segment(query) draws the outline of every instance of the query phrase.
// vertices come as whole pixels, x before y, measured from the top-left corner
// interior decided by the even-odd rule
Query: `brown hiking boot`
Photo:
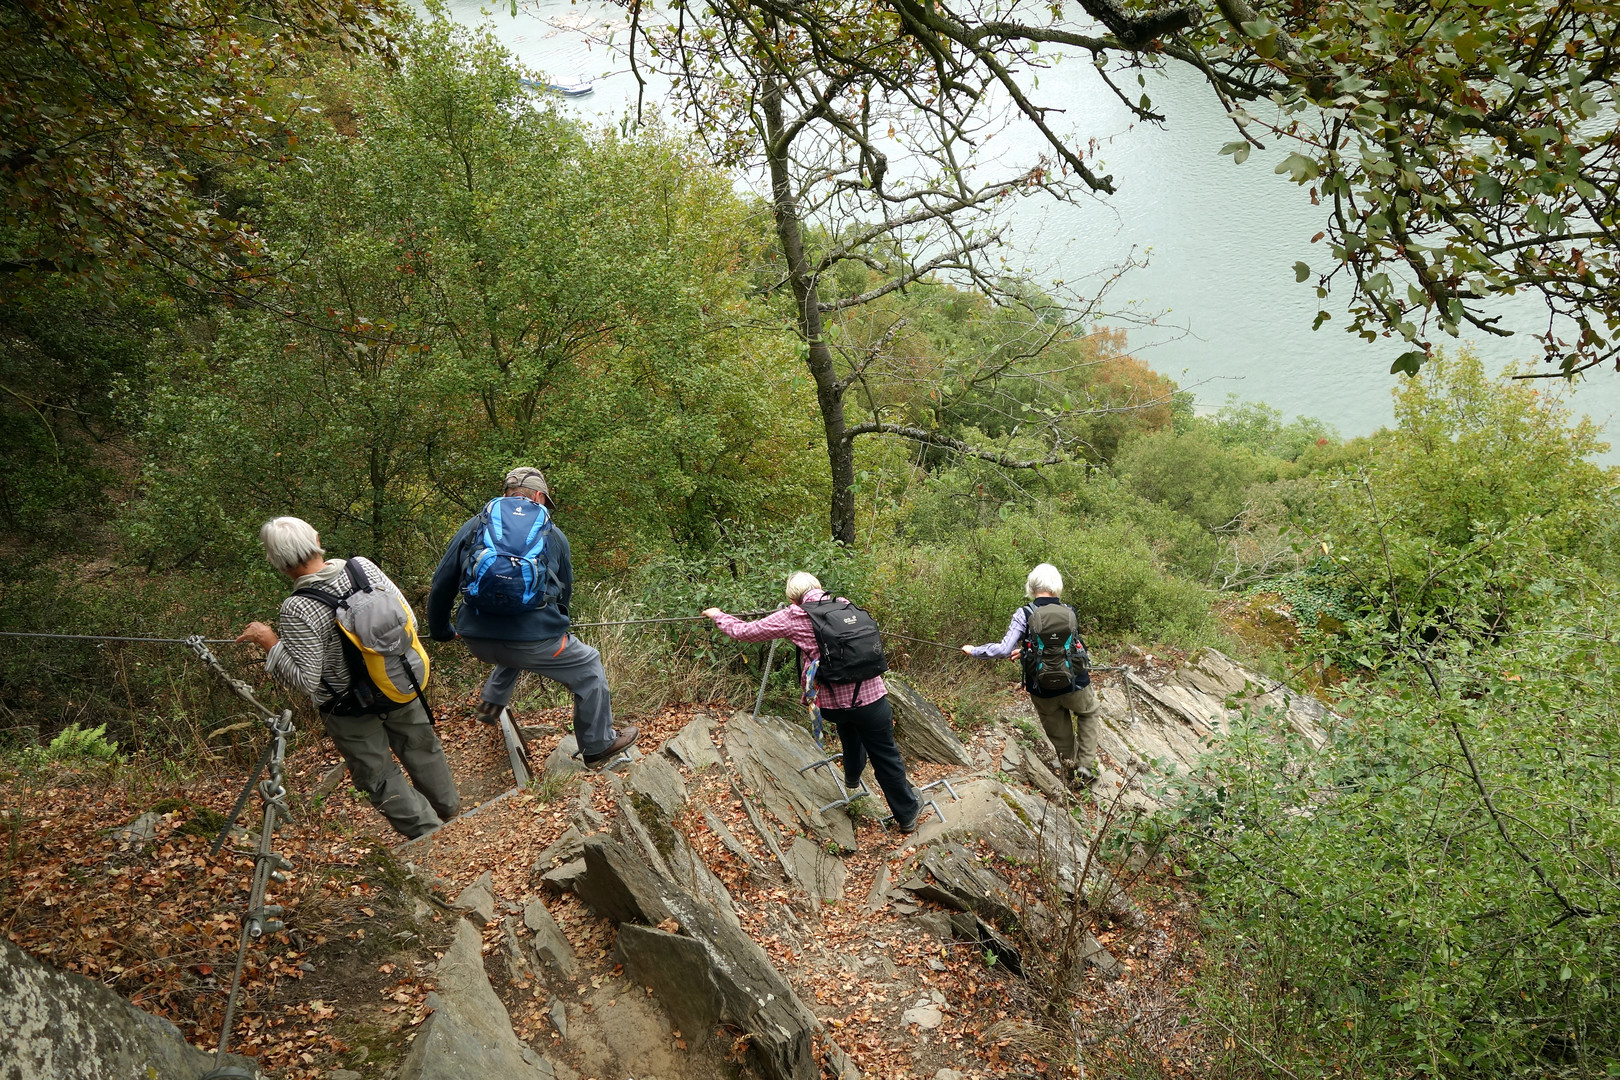
[[[583,756],[582,761],[587,768],[599,768],[610,763],[637,742],[640,733],[638,727],[631,725],[621,730],[611,744],[600,754]]]

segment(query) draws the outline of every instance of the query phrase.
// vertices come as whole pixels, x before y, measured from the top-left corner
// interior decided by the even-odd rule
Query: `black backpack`
[[[876,677],[888,670],[879,629],[869,613],[846,600],[827,598],[813,601],[801,601],[800,606],[810,618],[820,653],[816,681],[823,685],[857,683]]]
[[[1026,688],[1059,694],[1090,685],[1089,656],[1085,644],[1079,633],[1076,612],[1065,604],[1031,605],[1025,608],[1026,628],[1020,654]]]

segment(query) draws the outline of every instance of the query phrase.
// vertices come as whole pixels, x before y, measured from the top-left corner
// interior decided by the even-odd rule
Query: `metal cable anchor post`
[[[270,884],[286,882],[291,863],[271,849],[278,820],[290,819],[284,769],[285,746],[294,729],[291,709],[274,712],[257,700],[248,684],[231,676],[199,635],[186,639],[203,663],[259,714],[271,733],[271,742],[255,767],[215,847],[216,853],[244,804],[260,768],[265,768],[265,777],[256,784],[264,813],[255,859],[248,909],[244,918],[237,957],[213,1069],[201,1080],[251,1080],[254,1074],[240,1066],[224,1062],[228,1046],[249,943],[283,930],[283,905],[265,903]]]

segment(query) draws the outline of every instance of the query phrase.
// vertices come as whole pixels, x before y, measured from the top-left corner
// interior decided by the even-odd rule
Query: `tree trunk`
[[[784,128],[780,85],[773,77],[765,82],[761,105],[766,123],[765,151],[771,179],[773,216],[797,309],[797,328],[807,347],[807,365],[814,380],[828,453],[832,488],[830,515],[831,536],[843,545],[855,542],[854,457],[852,439],[848,436],[843,403],[844,386],[837,379],[832,352],[824,338],[817,285],[804,250],[800,219],[789,170],[788,147],[783,141]]]

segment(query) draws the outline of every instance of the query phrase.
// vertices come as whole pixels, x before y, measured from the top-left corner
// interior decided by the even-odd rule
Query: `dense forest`
[[[308,0],[276,8],[186,1],[155,23],[141,4],[7,7],[5,213],[0,222],[0,630],[222,639],[274,611],[285,590],[257,547],[257,524],[282,513],[314,522],[331,553],[371,556],[419,603],[446,540],[517,462],[544,468],[573,547],[579,620],[775,607],[787,572],[809,568],[897,635],[893,658],[966,730],[1008,706],[1008,672],[963,662],[956,645],[999,637],[1035,562],[1057,564],[1097,658],[1218,647],[1327,700],[1347,721],[1305,767],[1269,716],[1255,715],[1153,833],[1202,896],[1209,960],[1193,994],[1224,1040],[1230,1076],[1604,1076],[1620,1072],[1620,728],[1612,703],[1620,693],[1620,473],[1593,463],[1608,448],[1550,384],[1493,372],[1463,343],[1405,353],[1393,427],[1360,437],[1235,399],[1211,411],[1133,356],[1125,332],[1028,282],[905,253],[901,236],[806,214],[784,232],[781,195],[754,194],[726,157],[676,119],[598,130],[568,118],[489,35],[448,19]],[[0,643],[0,732],[9,773],[100,754],[180,773],[229,767],[252,750],[224,697],[176,648],[11,638]],[[762,658],[692,624],[598,635],[621,710],[746,694]],[[438,693],[471,693],[472,665],[444,647]],[[1422,301],[1393,300],[1372,284],[1362,318]],[[1339,237],[1348,265],[1387,235]],[[788,701],[794,674],[783,666],[771,693]]]

